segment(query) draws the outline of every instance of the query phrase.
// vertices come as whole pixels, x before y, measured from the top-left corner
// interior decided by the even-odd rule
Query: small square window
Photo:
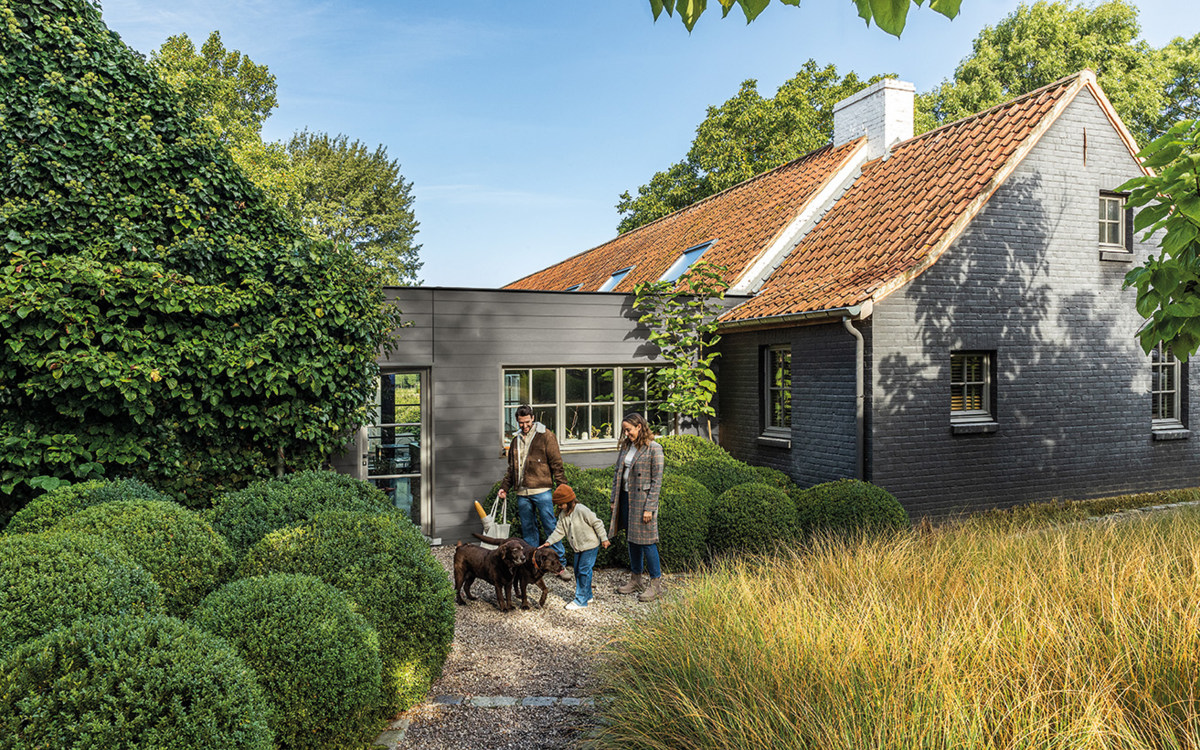
[[[704,243],[691,247],[684,251],[680,256],[661,277],[659,281],[676,281],[713,245],[714,241],[709,241]]]
[[[951,352],[951,393],[950,404],[952,424],[992,423],[996,420],[993,405],[993,392],[995,357],[993,352]]]

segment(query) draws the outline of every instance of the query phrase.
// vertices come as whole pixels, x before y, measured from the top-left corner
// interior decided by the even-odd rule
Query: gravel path
[[[616,594],[614,588],[628,580],[627,569],[597,569],[593,580],[594,603],[583,610],[567,611],[562,607],[574,597],[574,583],[549,577],[550,592],[544,609],[536,607],[535,586],[530,589],[532,609],[502,613],[496,608],[493,586],[477,581],[472,591],[479,598],[457,607],[455,638],[441,678],[434,684],[426,701],[401,715],[378,743],[399,750],[469,750],[512,748],[527,750],[557,750],[575,747],[578,738],[596,723],[591,699],[596,688],[595,669],[597,654],[611,629],[658,605]],[[452,576],[453,544],[433,549],[434,556]],[[679,587],[682,577],[667,576],[668,586]]]

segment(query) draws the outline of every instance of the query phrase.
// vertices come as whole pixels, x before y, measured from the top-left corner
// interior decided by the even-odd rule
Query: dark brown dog
[[[519,538],[500,539],[473,533],[475,537],[489,544],[497,544],[519,542],[526,553],[526,562],[514,569],[517,592],[521,599],[521,609],[529,609],[527,590],[529,584],[535,584],[542,589],[539,606],[544,607],[548,596],[548,587],[542,578],[547,574],[553,575],[564,569],[556,552],[550,548],[534,548]]]
[[[495,585],[497,605],[502,612],[513,609],[512,592],[515,575],[514,569],[525,563],[527,557],[523,541],[520,545],[507,543],[499,545],[496,549],[487,550],[475,545],[463,544],[460,540],[456,545],[454,561],[456,600],[457,604],[466,604],[463,593],[470,599],[475,599],[470,590],[474,581],[479,578]]]

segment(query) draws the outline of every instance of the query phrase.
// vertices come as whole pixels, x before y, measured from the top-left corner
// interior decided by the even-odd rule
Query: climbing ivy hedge
[[[86,479],[135,475],[192,505],[277,469],[312,468],[366,418],[379,350],[399,324],[398,311],[383,298],[377,273],[359,263],[349,249],[309,240],[236,168],[226,149],[101,19],[99,8],[87,0],[0,0],[0,356],[0,488],[9,512],[37,491]]]

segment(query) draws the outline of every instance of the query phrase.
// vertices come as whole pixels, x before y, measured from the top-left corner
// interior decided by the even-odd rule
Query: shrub
[[[41,532],[50,529],[61,520],[85,508],[107,502],[126,500],[154,500],[172,502],[170,497],[151,488],[138,480],[128,479],[115,481],[93,480],[77,484],[65,485],[47,492],[35,498],[13,516],[6,529],[7,533]]]
[[[715,552],[744,551],[765,551],[781,540],[793,538],[797,532],[797,515],[792,499],[783,491],[769,485],[749,483],[730,488],[716,499],[710,516],[709,541]]]
[[[677,469],[679,473],[694,478],[707,488],[716,498],[734,486],[758,482],[759,478],[752,466],[726,456],[719,460],[701,459],[681,466]]]
[[[0,654],[4,654],[24,641],[81,618],[99,615],[162,613],[164,609],[162,592],[149,573],[131,559],[123,549],[100,538],[78,534],[51,533],[0,536]]]
[[[658,528],[659,532],[658,547],[663,568],[670,571],[688,570],[702,562],[706,555],[706,542],[713,496],[704,486],[694,479],[681,475],[668,474],[664,479],[660,495]]]
[[[699,462],[717,462],[731,459],[730,455],[715,442],[693,435],[672,435],[656,437],[656,441],[662,446],[664,453],[664,459],[667,464],[678,467]]]
[[[228,493],[217,498],[209,515],[215,529],[226,537],[235,553],[239,555],[272,531],[296,525],[320,512],[338,510],[372,512],[386,512],[392,508],[385,494],[370,483],[330,471],[306,471],[288,475],[281,479],[260,480],[239,491]]]
[[[196,513],[173,503],[158,501],[137,500],[107,503],[87,508],[63,520],[55,529],[95,534],[121,546],[152,575],[163,591],[167,613],[185,617],[203,597],[221,584],[232,570],[233,558],[227,542]]]
[[[908,514],[892,494],[880,487],[858,479],[840,479],[835,481],[821,484],[793,493],[800,528],[807,533],[840,533],[877,532],[907,528],[909,524]]]
[[[455,615],[450,580],[441,565],[433,558],[427,541],[412,522],[396,513],[376,514],[332,512],[318,514],[300,526],[272,532],[249,550],[240,570],[245,577],[275,572],[312,574],[345,592],[380,634],[384,701],[390,711],[404,710],[419,701],[440,672],[452,641]]]
[[[274,708],[270,724],[279,745],[290,748],[335,748],[351,746],[372,738],[377,730],[371,716],[379,706],[381,668],[378,633],[355,611],[344,593],[313,576],[275,574],[233,582],[205,598],[190,618],[193,624],[230,642],[259,676],[259,683]]]
[[[216,636],[167,616],[143,618],[124,615],[81,620],[21,645],[0,665],[0,745],[11,748],[71,748],[75,750],[173,750],[180,748],[271,750],[274,743],[266,720],[270,709],[252,671],[232,647]]]
[[[788,492],[794,490],[796,486],[792,479],[785,473],[781,471],[770,467],[762,466],[751,466],[751,471],[755,474],[755,483],[766,484]]]

